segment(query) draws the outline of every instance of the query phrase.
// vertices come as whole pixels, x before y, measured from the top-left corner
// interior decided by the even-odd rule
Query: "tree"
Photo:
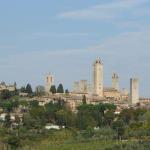
[[[125,131],[124,122],[122,120],[118,120],[112,123],[114,124],[112,125],[113,129],[117,132],[118,140],[123,138],[121,137],[123,136]]]
[[[99,115],[97,109],[98,108],[94,105],[90,104],[86,104],[82,105],[78,107],[77,120],[77,126],[78,128],[84,130],[88,128],[86,127],[92,127],[92,128],[96,126],[97,126],[98,122],[97,116]]]
[[[83,104],[86,104],[86,96],[84,94],[82,101]]]
[[[11,92],[8,90],[3,90],[0,95],[0,98],[3,100],[10,99],[11,97]]]
[[[32,94],[33,93],[32,88],[30,84],[27,84],[26,88],[26,92],[29,94]]]
[[[125,109],[120,113],[119,118],[124,121],[124,123],[128,124],[127,125],[133,120],[134,116],[133,111],[134,111],[132,107],[131,109]]]
[[[57,89],[57,93],[64,93],[63,85],[61,84],[60,83]]]
[[[65,125],[67,127],[71,127],[75,125],[75,114],[74,114],[71,112],[65,109],[62,109],[58,111],[57,110],[56,115],[57,123],[60,125]]]
[[[9,128],[10,126],[11,128],[11,122],[12,124],[11,119],[11,118],[10,114],[8,114],[5,116],[5,120],[4,123],[5,127]]]
[[[32,100],[31,102],[30,100],[30,106],[33,108],[38,106],[39,104],[40,103],[36,100]]]
[[[147,111],[142,117],[144,120],[147,126],[150,126],[150,111]]]
[[[16,150],[20,145],[20,139],[18,137],[11,135],[13,136],[9,136],[6,141],[7,144],[10,145],[10,146],[12,150]]]
[[[50,89],[50,91],[53,95],[54,94],[56,93],[56,89],[55,85],[52,85]]]
[[[0,104],[0,105],[4,110],[5,112],[10,113],[13,109],[13,104],[12,100],[5,100],[7,101],[2,101]]]
[[[114,111],[110,110],[106,112],[104,118],[105,116],[105,121],[107,125],[111,126],[112,123],[115,117]]]
[[[65,91],[66,96],[67,95],[69,94],[69,90],[67,88]]]
[[[96,121],[95,120],[91,115],[84,112],[79,112],[77,115],[77,127],[81,130],[86,130],[88,127],[93,128],[96,126]]]
[[[25,87],[21,87],[20,90],[20,92],[25,93],[26,93],[26,88]]]

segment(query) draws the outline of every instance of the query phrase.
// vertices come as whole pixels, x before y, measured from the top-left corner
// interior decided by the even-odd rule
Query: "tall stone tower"
[[[113,88],[119,91],[119,78],[117,74],[115,72],[112,76],[112,88]]]
[[[93,70],[93,94],[99,96],[99,97],[103,97],[103,65],[100,59],[96,59],[95,63],[94,61]]]
[[[50,73],[46,75],[46,79],[45,90],[46,93],[50,93],[50,89],[53,84],[54,86],[54,79],[53,75],[51,75]]]
[[[75,81],[73,85],[73,92],[78,93],[79,93],[80,89],[80,85],[78,81]]]
[[[135,78],[131,78],[130,81],[130,102],[131,104],[135,104],[139,102],[139,80]]]
[[[87,93],[88,91],[88,81],[86,80],[81,80],[80,83],[80,91],[83,93]]]

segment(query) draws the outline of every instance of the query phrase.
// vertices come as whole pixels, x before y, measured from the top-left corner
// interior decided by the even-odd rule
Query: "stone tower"
[[[83,93],[87,93],[88,91],[88,81],[86,80],[81,80],[80,83],[80,91]]]
[[[113,88],[119,91],[119,78],[117,74],[115,72],[112,76],[112,88]]]
[[[93,94],[99,96],[99,97],[103,97],[103,65],[100,59],[96,59],[95,63],[94,61],[93,70]]]
[[[135,78],[131,78],[130,81],[130,102],[131,104],[135,104],[139,103],[139,80]]]
[[[53,84],[54,86],[54,78],[52,74],[51,76],[50,72],[47,76],[46,74],[46,78],[45,91],[46,93],[50,93],[50,89]]]
[[[78,93],[79,93],[80,89],[80,86],[78,81],[75,81],[73,85],[73,92]]]

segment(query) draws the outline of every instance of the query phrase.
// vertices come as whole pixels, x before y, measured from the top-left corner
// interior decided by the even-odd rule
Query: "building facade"
[[[78,81],[75,81],[73,85],[73,91],[74,93],[78,93],[80,90],[80,85]]]
[[[1,82],[0,85],[0,92],[4,90],[7,90],[11,92],[15,91],[17,87],[16,83],[15,83],[11,85],[6,85],[6,83],[5,82]]]
[[[113,98],[115,100],[120,100],[121,98],[121,93],[117,90],[113,88],[104,88],[104,97],[109,98]]]

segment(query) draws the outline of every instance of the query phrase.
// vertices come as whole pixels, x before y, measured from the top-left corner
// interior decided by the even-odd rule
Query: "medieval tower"
[[[47,76],[46,74],[46,78],[45,91],[47,93],[51,92],[50,91],[51,86],[54,85],[54,78],[52,74],[51,76],[50,72]]]
[[[119,91],[119,78],[117,74],[115,72],[112,76],[112,88],[117,89],[115,90]]]
[[[137,104],[139,101],[139,80],[135,78],[133,79],[132,77],[130,80],[130,103],[133,104]]]
[[[96,59],[95,63],[94,61],[93,70],[93,94],[99,96],[99,97],[103,97],[103,65],[100,59]]]

